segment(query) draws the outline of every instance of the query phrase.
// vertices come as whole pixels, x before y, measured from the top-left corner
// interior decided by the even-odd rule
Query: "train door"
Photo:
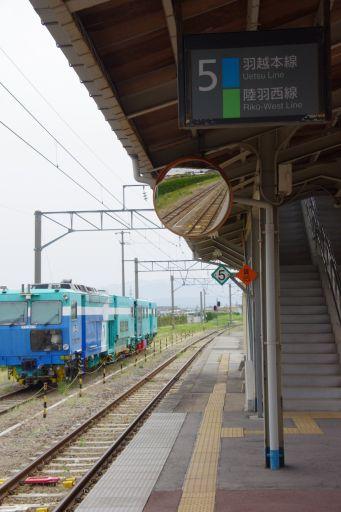
[[[142,333],[143,310],[143,309],[140,304],[136,301],[135,304],[135,324],[136,328],[135,329],[136,339],[138,339],[141,337]]]
[[[86,304],[86,300],[87,298],[85,294],[81,294],[81,316],[82,336],[82,351],[81,356],[83,364],[84,366],[84,363],[86,355],[86,343],[87,339],[86,320],[85,310]]]
[[[117,321],[110,320],[108,323],[108,339],[109,337],[108,344],[108,349],[109,353],[111,353],[115,352],[115,342],[117,331],[115,324]]]

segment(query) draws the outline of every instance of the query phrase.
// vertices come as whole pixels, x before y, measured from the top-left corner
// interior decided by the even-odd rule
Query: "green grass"
[[[162,187],[164,183],[158,186],[158,189],[156,199],[156,204],[158,211],[166,209],[171,206],[174,207],[175,204],[182,199],[186,198],[190,198],[190,196],[194,191],[196,192],[205,187],[209,184],[221,179],[221,177],[216,175],[210,176],[211,175],[204,177],[204,183],[200,183],[198,184],[197,180],[193,183],[189,182],[185,187],[178,179],[179,185],[174,189],[165,191]],[[194,175],[193,178],[197,178]]]
[[[200,332],[204,330],[217,328],[227,327],[229,320],[229,313],[221,313],[216,316],[218,317],[213,319],[202,324],[201,323],[185,324],[176,324],[174,330],[171,325],[159,327],[158,332],[157,339],[163,338],[169,336],[173,333],[175,334],[192,333]],[[241,323],[242,319],[241,315],[232,314],[232,321],[235,322]]]

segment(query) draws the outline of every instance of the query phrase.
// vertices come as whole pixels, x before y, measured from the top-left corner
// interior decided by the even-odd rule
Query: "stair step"
[[[283,386],[298,386],[309,387],[313,386],[322,387],[341,387],[341,375],[310,375],[288,374],[283,374],[282,378],[283,380]]]
[[[330,323],[326,323],[322,324],[320,323],[316,324],[312,323],[301,323],[292,324],[294,323],[287,324],[283,323],[285,324],[281,324],[281,332],[286,334],[291,333],[297,334],[302,333],[309,335],[315,333],[331,333],[332,329]]]
[[[280,275],[281,281],[287,281],[285,280],[292,281],[296,281],[298,278],[305,281],[308,280],[319,280],[320,278],[319,273],[316,271],[312,272],[304,272],[300,273],[296,272],[280,272]]]
[[[281,288],[280,293],[280,297],[313,297],[318,297],[323,296],[323,294],[321,286],[317,288],[304,288],[306,287],[300,288]]]
[[[321,288],[321,283],[319,279],[317,280],[310,280],[312,279],[303,280],[296,278],[297,279],[289,280],[285,280],[281,279],[281,290],[287,289],[290,288],[295,288],[303,289],[301,288],[307,289],[307,288],[311,289],[316,289]]]
[[[341,368],[339,364],[299,364],[283,363],[282,366],[283,370],[283,374],[314,375],[339,375]]]
[[[311,386],[305,387],[301,386],[295,387],[290,386],[283,389],[283,395],[284,399],[316,399],[321,398],[330,399],[341,398],[341,387],[323,387]]]
[[[281,325],[288,324],[330,324],[330,319],[328,314],[320,314],[322,315],[316,314],[281,314]]]
[[[329,342],[321,343],[311,343],[282,343],[281,350],[282,348],[282,354],[307,354],[308,352],[311,354],[332,354],[336,353],[336,347],[335,343],[327,343]]]
[[[298,265],[292,264],[294,265],[281,265],[280,268],[280,274],[288,272],[291,273],[297,273],[295,272],[301,273],[308,272],[317,271],[317,267],[316,266],[311,264],[302,265]]]
[[[319,333],[309,334],[309,336],[305,333],[282,333],[281,337],[281,341],[288,344],[295,343],[303,343],[307,344],[312,343],[330,343],[335,342],[333,332],[327,333]]]
[[[281,296],[280,299],[280,303],[281,307],[286,306],[300,306],[304,307],[309,306],[325,306],[326,300],[325,302],[325,298],[321,295],[321,296],[314,297],[308,296],[304,297],[290,296]]]
[[[341,399],[332,399],[328,400],[324,399],[285,399],[284,402],[283,407],[285,411],[341,411]]]
[[[281,305],[280,311],[282,316],[295,315],[295,316],[308,315],[319,315],[324,314],[322,315],[328,314],[328,310],[326,305],[306,305],[299,304],[295,305]]]
[[[339,364],[339,357],[337,353],[282,353],[281,359],[283,364],[303,364],[301,365],[310,364]],[[307,348],[309,349],[309,344]]]

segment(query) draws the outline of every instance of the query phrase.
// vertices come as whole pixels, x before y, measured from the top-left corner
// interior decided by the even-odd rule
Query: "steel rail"
[[[213,337],[203,344],[166,384],[160,391],[115,441],[100,458],[95,464],[81,479],[53,510],[53,512],[65,512],[67,509],[77,497],[85,488],[89,482],[114,453],[122,444],[139,423],[154,407],[188,368],[194,360],[201,352],[214,338],[215,334],[211,333],[203,338],[197,340],[188,346],[187,348],[207,337],[211,336]],[[170,359],[176,360],[177,354]],[[178,353],[178,354],[184,352],[186,348]]]
[[[22,400],[10,405],[6,408],[4,409],[0,409],[0,416],[7,413],[12,410],[36,398],[40,398],[42,397],[44,393],[43,388],[42,388],[37,391],[35,390],[32,395]],[[6,401],[7,399],[11,399],[11,397],[15,397],[16,395],[20,395],[29,392],[28,388],[24,389],[22,389],[10,392],[10,393],[3,395],[0,396],[0,406],[1,408],[1,403]],[[46,395],[54,390],[50,389],[46,391]]]
[[[183,200],[179,205],[174,207],[165,213],[163,221],[167,222],[172,221],[178,217],[180,218],[190,207],[203,197],[204,197],[209,193],[213,191],[217,184],[212,185],[199,191],[187,200]]]
[[[216,192],[216,196],[212,198],[209,204],[200,212],[198,217],[195,220],[195,224],[188,230],[187,230],[186,234],[192,234],[196,229],[200,223],[201,228],[201,232],[205,232],[212,223],[214,219],[215,214],[219,211],[220,206],[221,206],[225,199],[225,194],[223,190],[221,190]],[[209,215],[212,210],[214,210],[211,215]],[[206,223],[206,224],[203,228],[202,225]]]
[[[210,339],[201,347],[194,354],[162,389],[146,407],[133,421],[121,435],[116,439],[111,447],[96,461],[95,465],[97,470],[99,461],[103,464],[103,458],[108,458],[111,453],[117,448],[146,413],[152,408],[156,401],[160,398],[188,367],[194,359],[208,343],[212,341],[218,332],[222,332],[224,329],[216,330],[190,343],[183,348],[126,390],[111,402],[97,412],[58,442],[3,484],[0,487],[0,502],[24,479],[32,472],[43,464],[48,463],[50,459],[66,446],[99,420],[113,407],[129,397],[129,396],[151,380],[156,375],[178,358],[178,356],[196,344],[210,337]],[[77,489],[80,493],[80,486],[84,487],[87,482],[95,470],[91,468],[65,497],[55,510],[64,510],[58,507],[67,500],[69,496],[74,496]]]

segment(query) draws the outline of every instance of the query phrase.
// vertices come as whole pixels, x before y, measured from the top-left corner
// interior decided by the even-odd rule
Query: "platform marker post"
[[[83,384],[82,373],[82,362],[80,358],[79,358],[78,362],[79,380],[79,396],[81,399],[82,395],[82,388]]]
[[[43,401],[43,418],[45,419],[47,416],[47,382],[44,382],[43,388],[44,392]]]

